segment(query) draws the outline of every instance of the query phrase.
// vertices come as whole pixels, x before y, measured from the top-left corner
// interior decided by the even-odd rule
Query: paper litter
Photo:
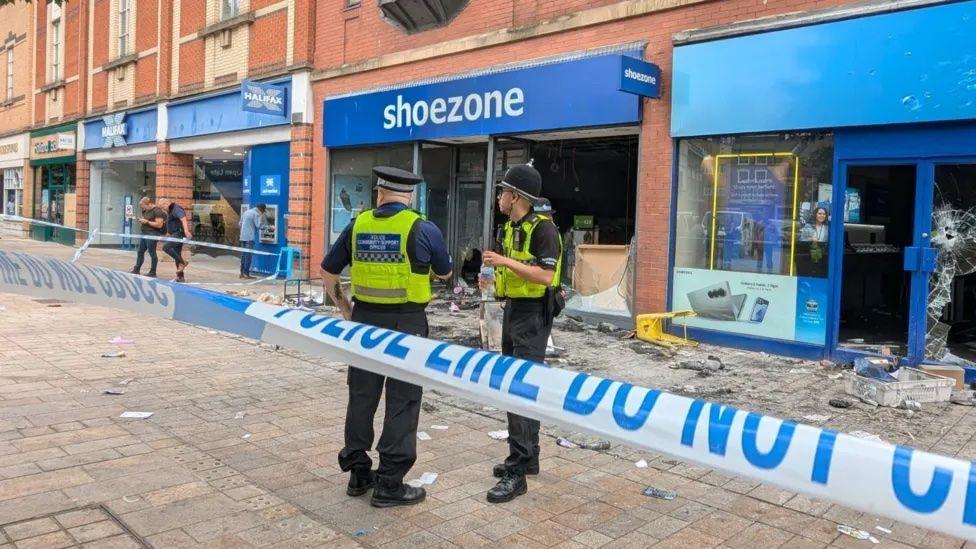
[[[103,394],[114,395],[123,395],[125,392],[123,388],[118,388],[114,387],[112,388],[108,388],[103,390]]]
[[[635,463],[636,468],[647,468],[648,464],[646,460],[642,459]]]
[[[414,487],[419,488],[426,485],[430,485],[434,483],[438,476],[438,473],[430,472],[425,472],[417,479],[412,480],[406,483]]]
[[[244,418],[246,414],[246,412],[242,411],[235,413],[234,419],[239,420]]]
[[[868,540],[871,536],[868,532],[850,526],[844,525],[837,525],[837,531],[842,534],[849,536],[855,539]]]
[[[830,416],[815,414],[813,415],[808,415],[803,417],[805,420],[816,423],[821,423],[826,421],[830,419]]]
[[[125,386],[132,382],[135,379],[131,378],[127,378],[119,382],[119,385]]]
[[[444,425],[431,425],[430,428],[434,430],[448,430],[449,428],[448,426]]]
[[[100,356],[103,358],[121,358],[126,356],[126,353],[123,351],[117,351],[119,352],[109,353],[104,353]]]
[[[488,433],[488,436],[496,440],[507,440],[509,434],[507,430],[502,430],[498,431],[493,431]]]
[[[125,338],[121,336],[117,336],[110,340],[109,343],[119,345],[127,345],[135,343],[133,340]]]
[[[879,526],[875,526],[875,529],[885,534],[891,534],[892,530]]]
[[[432,439],[432,438],[428,433],[423,431],[419,431],[418,433],[417,431],[417,438],[422,441],[427,441]]]
[[[880,436],[863,431],[857,430],[847,433],[851,436],[862,439],[882,443],[886,443]]]
[[[123,418],[146,419],[152,416],[154,412],[146,412],[126,411],[118,417]]]
[[[252,436],[251,433],[247,433],[242,436],[243,439],[247,439],[251,437]]]

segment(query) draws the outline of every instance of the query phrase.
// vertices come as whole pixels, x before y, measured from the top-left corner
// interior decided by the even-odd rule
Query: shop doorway
[[[483,243],[483,229],[486,215],[485,192],[488,151],[487,143],[464,145],[447,145],[424,143],[421,150],[421,168],[426,184],[424,196],[428,219],[442,229],[455,262],[456,275],[470,283],[475,283],[480,268]]]
[[[889,353],[904,357],[912,364],[928,361],[960,363],[976,361],[976,189],[976,161],[919,160],[901,164],[841,165],[845,179],[843,204],[834,204],[834,214],[843,218],[833,228],[844,231],[837,347],[843,353]]]
[[[48,222],[71,227],[76,226],[76,198],[74,186],[74,164],[51,164],[37,169],[40,181],[40,196],[35,198],[39,218]],[[31,228],[33,238],[37,240],[52,241],[71,246],[75,244],[77,230],[36,225]]]
[[[918,168],[913,164],[897,165],[849,166],[846,173],[846,193],[840,214],[843,219],[843,244],[842,285],[840,307],[839,344],[844,348],[874,353],[885,352],[907,357],[909,348],[909,322],[911,311],[912,272],[904,269],[905,249],[913,247],[914,217]]]

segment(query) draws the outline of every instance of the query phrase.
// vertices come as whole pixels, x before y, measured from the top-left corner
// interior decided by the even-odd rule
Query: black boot
[[[417,488],[398,482],[392,483],[388,481],[378,481],[374,488],[370,503],[374,507],[378,507],[382,508],[389,507],[411,505],[417,504],[425,500],[426,496],[426,491],[422,488]]]
[[[376,482],[375,471],[369,470],[365,470],[359,471],[355,469],[351,471],[349,482],[347,486],[347,495],[355,497],[365,494],[369,489],[373,488]]]
[[[525,467],[525,475],[538,475],[540,470],[539,464],[537,461],[531,462]],[[506,468],[505,463],[494,465],[492,470],[494,478],[501,478],[505,475]]]
[[[508,472],[498,482],[495,486],[487,492],[487,501],[491,503],[503,503],[513,500],[514,498],[527,492],[527,483],[524,475],[518,475],[514,473]]]

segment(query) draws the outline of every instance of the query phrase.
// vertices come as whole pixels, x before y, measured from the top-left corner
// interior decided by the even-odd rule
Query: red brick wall
[[[669,133],[670,125],[672,34],[682,30],[712,26],[788,12],[802,11],[844,3],[849,0],[784,0],[766,3],[754,0],[718,0],[705,3],[486,48],[320,81],[314,86],[316,107],[329,95],[489,67],[499,64],[520,61],[640,40],[647,42],[645,57],[662,68],[662,97],[658,100],[645,100],[640,142],[637,241],[638,248],[636,313],[665,311],[669,241],[673,143]],[[501,0],[485,0],[469,5],[461,16],[448,28],[411,36],[390,29],[387,23],[379,21],[375,6],[365,2],[362,8],[342,12],[332,2],[319,3],[318,16],[316,62],[318,67],[329,67],[374,56],[511,25],[513,20],[522,24],[556,15],[560,10],[574,11],[584,4],[591,7],[611,2],[543,1],[518,1],[513,13],[513,3]],[[315,121],[315,156],[313,164],[313,203],[317,205],[312,221],[312,265],[321,260],[325,244],[325,206],[327,202],[327,155],[321,144],[322,121],[318,116]],[[347,29],[356,34],[350,38],[342,35]]]
[[[166,198],[175,201],[188,210],[192,204],[192,197],[194,180],[193,163],[193,155],[172,153],[168,143],[158,143],[156,158],[156,199]]]
[[[139,59],[135,68],[136,73],[135,92],[135,103],[141,103],[153,100],[157,93],[157,78],[156,80],[158,55],[154,54]]]
[[[202,88],[204,84],[205,72],[205,45],[203,40],[197,39],[180,46],[179,63],[179,90],[186,91]]]
[[[157,35],[158,23],[158,2],[155,0],[136,0],[135,43],[136,51],[143,51],[151,48],[157,45],[158,39]]]
[[[286,57],[287,35],[283,30],[287,28],[287,10],[280,10],[270,15],[257,19],[250,29],[249,68],[249,75],[255,77],[275,71],[279,71],[286,67]]]
[[[193,33],[203,28],[206,23],[206,0],[180,0],[180,35],[185,36]]]
[[[90,163],[85,158],[85,153],[79,152],[77,155],[77,160],[75,168],[76,213],[76,227],[85,230],[89,229],[90,182]],[[78,231],[76,234],[76,242],[83,242],[88,238],[88,234]]]
[[[34,71],[37,89],[47,83],[47,12],[45,4],[35,1],[34,5]],[[46,120],[46,95],[41,93],[33,94],[34,101],[33,116],[34,124],[43,125]]]
[[[289,188],[289,218],[287,235],[288,245],[300,249],[303,257],[305,269],[311,269],[311,273],[317,273],[317,269],[309,263],[310,259],[312,230],[311,223],[313,207],[318,202],[313,202],[312,164],[314,152],[313,126],[309,124],[297,124],[292,126],[291,135]],[[300,274],[304,277],[308,272]]]

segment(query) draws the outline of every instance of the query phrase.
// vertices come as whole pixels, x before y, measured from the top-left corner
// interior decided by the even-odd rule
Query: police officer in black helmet
[[[539,199],[542,183],[540,174],[530,165],[516,165],[509,169],[499,186],[498,203],[500,211],[508,216],[500,243],[501,253],[490,251],[484,253],[483,264],[495,267],[495,296],[505,299],[502,340],[502,352],[507,355],[542,363],[556,310],[553,305],[560,278],[562,247],[559,231],[548,214],[533,211]],[[493,475],[501,479],[487,494],[487,501],[494,503],[508,502],[527,491],[526,475],[539,474],[539,421],[508,413],[508,424],[510,453],[504,463],[494,466]]]
[[[412,202],[414,187],[423,180],[420,176],[398,168],[378,167],[373,170],[377,178],[377,208],[360,213],[341,234],[322,262],[322,274],[326,289],[346,319],[423,337],[429,335],[425,309],[431,298],[430,274],[446,279],[451,275],[452,263],[440,229],[407,206]],[[338,455],[341,470],[351,472],[346,494],[359,497],[372,489],[371,505],[381,507],[417,504],[425,499],[425,489],[407,486],[401,481],[416,460],[416,435],[422,395],[422,387],[349,366],[348,376],[349,396],[345,427],[344,447]],[[380,456],[379,469],[371,471],[372,461],[368,454],[374,441],[373,420],[385,384],[386,408],[383,429],[377,448]],[[351,301],[344,295],[338,275],[350,266]]]

